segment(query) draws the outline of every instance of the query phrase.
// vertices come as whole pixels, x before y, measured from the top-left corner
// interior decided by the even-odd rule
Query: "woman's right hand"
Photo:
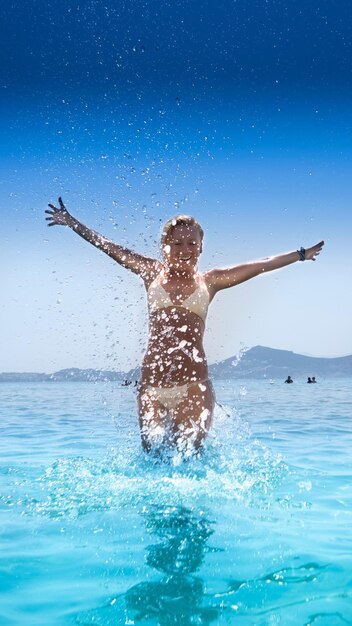
[[[45,218],[48,222],[47,226],[62,225],[69,226],[71,221],[72,221],[72,217],[67,210],[63,202],[61,197],[59,197],[58,200],[60,207],[58,208],[52,204],[48,204],[51,210],[44,211],[50,216]]]

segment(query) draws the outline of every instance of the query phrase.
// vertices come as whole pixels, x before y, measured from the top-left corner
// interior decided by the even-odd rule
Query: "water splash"
[[[14,493],[7,497],[7,505],[20,507],[24,515],[46,516],[57,519],[75,519],[95,511],[117,510],[126,507],[140,508],[152,501],[162,505],[171,501],[176,505],[181,504],[189,508],[206,503],[220,504],[229,501],[237,501],[249,506],[268,505],[270,498],[286,473],[287,469],[281,458],[272,454],[267,448],[251,437],[248,425],[240,419],[234,410],[224,407],[216,407],[214,428],[204,451],[184,460],[182,453],[169,448],[159,455],[147,455],[138,447],[126,449],[113,447],[99,458],[93,458],[80,456],[60,458],[48,466],[34,470],[29,475],[16,477]]]

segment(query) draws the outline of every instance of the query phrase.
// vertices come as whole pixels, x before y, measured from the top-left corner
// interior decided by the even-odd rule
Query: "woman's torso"
[[[153,386],[160,386],[169,387],[195,381],[208,379],[208,369],[203,344],[205,324],[205,319],[209,303],[209,295],[205,281],[201,275],[197,274],[179,283],[175,280],[167,280],[162,271],[147,287],[147,291],[149,314],[149,336],[147,349],[142,363],[141,382]]]

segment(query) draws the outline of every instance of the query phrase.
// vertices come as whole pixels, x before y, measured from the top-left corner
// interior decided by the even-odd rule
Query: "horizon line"
[[[209,363],[209,367],[217,365],[230,359],[237,359],[239,363],[243,355],[256,348],[262,348],[279,352],[288,352],[300,356],[316,359],[325,359],[327,360],[341,358],[352,357],[352,353],[348,353],[337,356],[318,356],[309,354],[305,354],[286,349],[278,348],[272,348],[268,346],[263,346],[257,343],[257,345],[242,349],[237,353],[231,356]],[[87,370],[126,374],[139,368],[141,364],[139,364],[134,367],[131,367],[127,370],[121,369],[107,369],[99,367],[83,367],[73,366],[63,367],[50,372],[29,370],[13,371],[15,370],[0,371],[0,375],[5,374],[36,374],[47,375],[49,376],[55,373],[67,370],[72,370],[87,371]]]

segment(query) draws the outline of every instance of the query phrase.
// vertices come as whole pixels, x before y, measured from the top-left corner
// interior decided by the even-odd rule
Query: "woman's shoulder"
[[[215,269],[211,269],[199,274],[202,280],[204,281],[208,288],[212,287],[216,281],[217,274],[217,270]]]
[[[207,271],[202,274],[202,278],[208,290],[209,296],[211,301],[217,292],[227,286],[226,284],[223,284],[223,278],[225,273],[226,275],[226,270],[218,269],[212,269]]]
[[[146,289],[148,290],[150,286],[162,273],[164,269],[164,266],[162,262],[158,260],[155,260],[153,264],[150,264],[150,265],[146,270],[142,276]]]

